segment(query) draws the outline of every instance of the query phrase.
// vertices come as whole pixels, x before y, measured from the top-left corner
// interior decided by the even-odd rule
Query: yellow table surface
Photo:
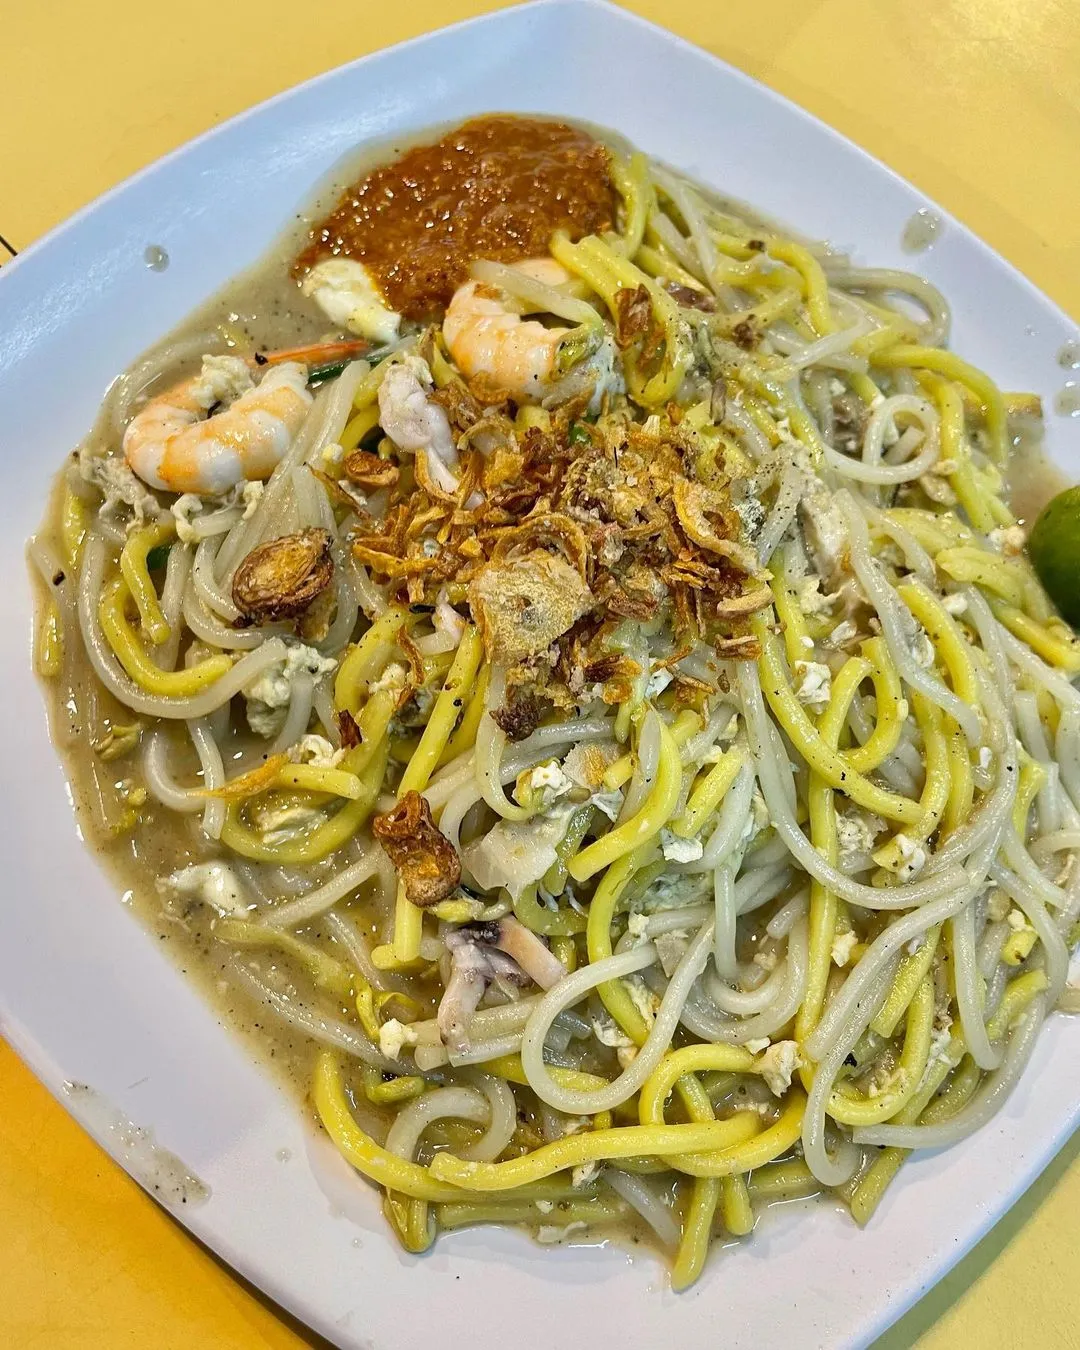
[[[663,23],[794,99],[869,150],[955,213],[1073,314],[1080,315],[1080,29],[1073,0],[636,0],[627,7]],[[205,0],[163,5],[141,0],[40,0],[0,10],[0,236],[18,250],[118,180],[215,123],[313,74],[445,23],[500,7],[484,0],[416,0],[400,5],[363,3],[304,7],[278,0],[241,5]],[[224,1350],[310,1346],[320,1342],[273,1309],[195,1243],[89,1140],[0,1041],[0,1345],[31,1350],[188,1350],[192,1345]],[[962,1264],[879,1342],[876,1350],[1080,1346],[1074,1310],[1080,1235],[1080,1135],[1015,1208]]]

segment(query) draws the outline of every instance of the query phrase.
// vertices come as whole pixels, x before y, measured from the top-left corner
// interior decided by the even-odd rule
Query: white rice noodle
[[[827,1108],[840,1068],[887,995],[890,978],[883,973],[864,987],[861,1000],[827,1053],[818,1063],[804,1112],[801,1135],[804,1158],[813,1175],[825,1186],[841,1186],[850,1179],[858,1165],[861,1156],[857,1147],[845,1140],[840,1143],[835,1153],[829,1154],[826,1143]]]
[[[340,1050],[381,1071],[401,1073],[402,1066],[382,1054],[358,1028],[313,1009],[296,998],[287,996],[269,984],[262,975],[243,959],[234,955],[225,964],[226,977],[267,1008],[280,1020],[304,1036]]]
[[[1043,902],[1031,887],[1012,870],[995,861],[990,868],[990,876],[1021,910],[1036,932],[1048,981],[1047,1002],[1052,1007],[1058,1000],[1068,979],[1069,950],[1058,926],[1050,916]]]
[[[1080,812],[1080,706],[1071,706],[1062,711],[1055,741],[1055,756],[1059,767],[1062,785],[1068,794],[1074,808]]]
[[[734,876],[735,869],[730,864],[722,864],[714,869],[714,936],[713,959],[720,976],[728,980],[734,979],[738,971],[738,962],[736,952],[736,937],[737,915]]]
[[[192,580],[196,594],[208,610],[231,622],[241,617],[239,609],[218,583],[215,566],[221,546],[220,541],[214,538],[207,538],[196,547],[192,571]]]
[[[147,731],[143,741],[142,770],[145,783],[152,796],[169,809],[179,813],[192,814],[205,810],[206,802],[200,787],[186,787],[177,782],[169,769],[169,734],[163,727],[156,727]]]
[[[589,1114],[612,1109],[638,1091],[667,1051],[692,986],[704,969],[713,941],[713,921],[707,920],[685,952],[669,984],[645,1042],[627,1068],[607,1086],[583,1092],[558,1085],[545,1068],[543,1054],[547,1032],[555,1016],[565,1008],[572,1007],[603,981],[645,969],[657,960],[655,946],[649,942],[576,971],[547,992],[525,1028],[521,1050],[522,1067],[535,1094],[551,1106],[568,1114]]]
[[[737,439],[752,461],[759,464],[767,461],[772,450],[767,439],[746,411],[735,400],[728,400],[724,412],[724,424],[735,432]]]
[[[728,1017],[722,1015],[717,1004],[711,1004],[706,999],[704,990],[695,989],[685,1008],[681,1019],[684,1025],[696,1035],[711,1042],[739,1044],[773,1035],[788,1023],[797,1011],[805,996],[809,966],[809,942],[807,921],[802,918],[797,921],[790,934],[783,976],[774,998],[755,1012]]]
[[[438,1119],[451,1118],[469,1121],[487,1127],[480,1138],[457,1155],[471,1161],[493,1162],[508,1145],[516,1127],[516,1106],[512,1092],[507,1082],[489,1075],[477,1075],[477,1086],[448,1086],[430,1091],[400,1108],[384,1141],[387,1151],[410,1162],[414,1161],[421,1137],[429,1125]]]
[[[160,599],[160,609],[170,632],[165,642],[149,651],[151,658],[160,669],[170,671],[175,669],[183,630],[181,622],[183,602],[187,589],[192,560],[191,552],[185,545],[175,544],[169,551],[165,579]]]
[[[290,901],[280,905],[266,915],[264,921],[268,927],[285,930],[303,926],[322,915],[340,900],[370,880],[380,870],[380,860],[373,848],[371,853],[337,873],[327,882]]]
[[[779,735],[765,711],[758,674],[751,662],[740,663],[737,676],[756,773],[773,825],[803,869],[848,902],[869,909],[905,909],[922,905],[952,891],[964,882],[964,875],[958,868],[949,868],[914,882],[879,888],[856,882],[827,861],[809,841],[797,822],[790,800],[791,771]]]
[[[372,961],[369,944],[350,919],[331,908],[322,914],[322,921],[335,941],[341,944],[361,976],[376,990],[385,992],[406,987],[402,979],[376,967]]]
[[[755,778],[753,766],[748,763],[742,767],[728,791],[715,818],[716,824],[706,843],[701,859],[686,865],[685,871],[695,873],[713,870],[723,864],[733,853],[738,846],[745,828],[755,788]]]
[[[199,758],[203,777],[204,790],[218,790],[225,785],[225,771],[219,746],[206,719],[196,719],[188,722],[188,730]],[[205,803],[202,828],[207,837],[214,840],[220,839],[226,816],[226,803],[217,799],[207,799]]]
[[[968,904],[951,921],[954,972],[957,1005],[968,1050],[977,1066],[985,1071],[995,1069],[1001,1061],[1001,1051],[992,1045],[987,1034],[983,1013],[985,992],[977,961],[974,905]]]
[[[228,651],[253,650],[262,644],[267,635],[265,628],[234,628],[225,623],[205,606],[194,585],[189,581],[183,596],[182,609],[184,621],[194,636],[209,645]]]
[[[937,288],[920,276],[900,270],[859,268],[852,267],[846,258],[834,261],[826,257],[823,261],[831,286],[872,293],[889,292],[909,297],[925,310],[927,316],[921,337],[922,344],[928,346],[941,346],[945,341],[949,333],[950,317],[948,302]]]
[[[968,1137],[986,1124],[1004,1104],[1019,1080],[1030,1057],[1047,1008],[1045,996],[1040,994],[1026,1011],[1010,1038],[1000,1068],[983,1084],[969,1103],[948,1120],[938,1125],[881,1125],[856,1129],[852,1135],[857,1144],[915,1149],[948,1147]]]
[[[290,699],[281,728],[266,750],[267,757],[282,753],[298,743],[307,731],[312,712],[314,689],[314,678],[310,673],[302,671],[295,676],[292,683]]]
[[[678,1246],[680,1235],[679,1223],[672,1211],[668,1198],[650,1178],[609,1167],[601,1174],[602,1181],[631,1206],[652,1229],[664,1247],[673,1250]]]
[[[770,373],[772,378],[784,383],[794,378],[802,371],[812,366],[831,364],[836,356],[849,354],[854,343],[871,331],[875,325],[869,315],[864,312],[852,325],[804,345],[788,344],[788,349],[785,353],[790,359]]]
[[[805,486],[805,473],[794,464],[787,464],[782,471],[777,488],[776,497],[755,544],[759,561],[762,566],[767,564],[794,520]]]
[[[902,551],[906,565],[924,584],[932,589],[936,589],[937,582],[935,565],[933,559],[909,531],[886,513],[865,502],[862,503],[865,516],[876,529],[894,541]]]

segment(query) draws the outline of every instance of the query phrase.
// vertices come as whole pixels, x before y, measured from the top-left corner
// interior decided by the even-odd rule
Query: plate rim
[[[21,273],[29,259],[38,259],[105,205],[189,153],[309,89],[392,54],[418,50],[456,32],[501,24],[527,10],[595,12],[618,24],[632,25],[659,41],[705,58],[730,80],[779,105],[853,152],[878,174],[916,194],[947,221],[962,229],[967,243],[1073,329],[1077,319],[961,219],[860,144],[784,94],[711,51],[610,0],[521,0],[514,4],[459,20],[323,70],[276,93],[181,143],[102,192],[26,246],[0,270],[0,295],[7,277]],[[948,1273],[1016,1203],[1063,1147],[1080,1123],[1080,1100],[1059,1120],[1046,1146],[1025,1157],[1006,1186],[995,1190],[989,1203],[971,1211],[975,1221],[962,1225],[962,1236],[954,1240],[950,1250],[934,1260],[927,1281],[916,1271],[892,1286],[893,1297],[881,1298],[845,1345],[866,1345],[882,1334]],[[46,1050],[17,1018],[8,1019],[0,990],[0,1033],[56,1101],[149,1195],[153,1192],[128,1168],[122,1151],[80,1117],[62,1091],[62,1076]],[[304,1303],[299,1291],[278,1288],[262,1268],[245,1261],[243,1252],[234,1252],[229,1241],[198,1221],[198,1212],[176,1216],[197,1239],[206,1243],[236,1272],[267,1292],[269,1298],[322,1334],[333,1339],[336,1330]]]

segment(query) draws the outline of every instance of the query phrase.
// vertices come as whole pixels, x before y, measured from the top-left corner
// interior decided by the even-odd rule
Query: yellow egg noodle
[[[439,1231],[487,1221],[522,1225],[549,1241],[641,1223],[669,1258],[676,1289],[697,1280],[714,1239],[745,1235],[775,1199],[831,1191],[865,1224],[911,1150],[957,1144],[989,1121],[1016,1084],[1047,1014],[1077,1006],[1066,972],[1080,917],[1080,645],[1044,593],[1007,500],[1005,473],[1018,437],[1032,434],[1032,398],[1007,393],[948,347],[949,309],[937,289],[913,275],[871,268],[779,228],[639,152],[613,148],[614,228],[578,238],[556,231],[544,260],[474,260],[465,289],[500,331],[485,385],[452,322],[409,323],[366,350],[339,326],[333,341],[260,360],[219,330],[171,342],[113,386],[97,431],[63,473],[51,523],[30,548],[44,587],[35,661],[51,689],[58,739],[93,744],[81,773],[122,849],[172,819],[183,841],[159,869],[162,896],[198,907],[232,985],[309,1045],[313,1111],[345,1159],[383,1192],[386,1217],[408,1251],[424,1251]],[[497,363],[529,339],[550,363],[527,387]]]

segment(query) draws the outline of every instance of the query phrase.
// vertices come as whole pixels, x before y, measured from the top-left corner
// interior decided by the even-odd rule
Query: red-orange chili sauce
[[[406,318],[419,320],[446,306],[456,288],[466,279],[469,262],[481,257],[506,263],[546,254],[552,233],[562,228],[573,240],[614,226],[616,196],[610,179],[608,150],[582,130],[557,121],[509,116],[490,116],[468,121],[433,144],[416,147],[348,188],[331,214],[311,231],[311,242],[295,263],[299,274],[329,255],[348,256],[363,262],[376,279],[388,303]]]

